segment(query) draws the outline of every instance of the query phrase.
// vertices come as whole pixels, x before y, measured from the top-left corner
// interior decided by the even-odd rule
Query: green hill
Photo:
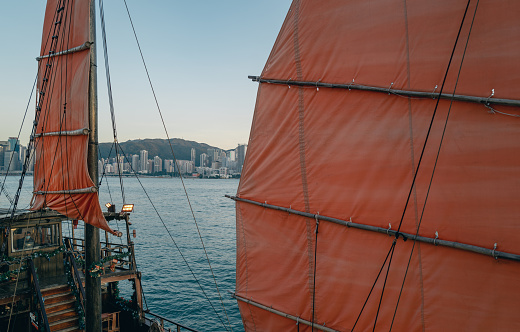
[[[148,150],[148,159],[153,159],[153,157],[158,156],[163,159],[173,159],[171,149],[167,139],[139,139],[137,140],[131,140],[120,143],[122,151],[119,151],[120,155],[121,153],[134,155],[135,154],[139,155],[141,150]],[[199,161],[199,156],[203,153],[207,153],[208,148],[217,148],[204,143],[189,141],[177,138],[173,138],[171,141],[175,157],[179,160],[191,160],[191,149],[195,147],[196,153],[196,164],[198,167]],[[115,157],[115,150],[112,143],[99,143],[99,158],[107,158],[110,152],[110,158]]]

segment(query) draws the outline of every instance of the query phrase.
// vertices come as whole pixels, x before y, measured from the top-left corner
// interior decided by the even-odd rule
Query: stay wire
[[[110,199],[110,202],[113,203],[113,201],[112,197],[108,180],[108,177],[105,178],[106,170],[106,166],[111,155],[111,153],[115,144],[116,143],[113,143],[110,150],[107,158],[107,162],[104,162],[103,165],[103,171],[100,181],[99,179],[98,187],[100,187],[104,178],[107,185],[109,195]],[[99,148],[99,144],[98,147],[98,156],[100,151]]]
[[[396,243],[396,239],[394,239],[391,248],[390,258],[387,269],[380,297],[378,307],[374,321],[373,329],[372,331],[374,332],[375,330],[381,306],[384,293],[390,269],[390,267],[393,257],[393,255],[395,251]]]
[[[446,118],[441,138],[429,183],[424,203],[422,209],[421,214],[412,246],[407,265],[400,290],[397,302],[394,311],[393,317],[391,322],[390,331],[392,330],[393,325],[396,315],[400,300],[402,294],[409,269],[415,246],[417,242],[417,238],[419,234],[420,227],[422,223],[426,205],[432,185],[435,172],[438,162],[447,127],[448,121],[450,116],[453,103],[453,99],[451,99],[450,104]],[[462,56],[453,92],[453,95],[455,95],[459,80],[465,56],[469,42],[476,15],[480,0],[477,0],[475,9],[469,31],[464,50]]]
[[[164,119],[158,101],[146,64],[139,42],[131,17],[126,1],[127,0],[123,0],[126,8],[135,39],[140,53],[144,68],[146,72],[147,76],[154,99],[164,128],[175,164],[179,167],[173,148],[170,137],[167,130]],[[182,174],[181,175],[179,171],[181,181],[188,204],[203,248],[216,288],[223,309],[228,322],[229,327],[232,331],[231,323],[230,323],[228,315],[224,305],[220,291],[217,283],[216,278],[211,265],[200,231],[189,197],[187,190],[185,186]]]
[[[351,332],[353,332],[359,320],[374,289],[376,284],[387,261],[391,253],[393,246],[392,244],[392,246],[388,252],[375,280],[368,295],[354,324],[351,330]]]
[[[110,203],[113,204],[114,202],[111,193],[108,177],[109,176],[105,177],[106,167],[107,163],[103,162],[102,166],[103,168],[103,172],[101,178],[98,183],[97,185],[99,189],[100,188],[102,184],[103,178],[105,179],[105,182],[107,186],[108,192],[110,199]],[[114,146],[116,143],[114,142],[111,146],[111,148],[108,155],[107,162],[108,162],[109,159]],[[116,221],[116,227],[118,232],[120,232],[120,229],[118,220],[116,218],[115,223]],[[123,241],[121,237],[118,237],[121,245],[123,244]],[[99,145],[97,146],[98,152],[98,157],[99,155],[99,150],[100,152]],[[98,194],[100,192],[98,188]]]
[[[171,233],[163,219],[145,188],[140,179],[136,171],[131,168],[132,172],[138,181],[142,189],[160,220],[167,232],[169,236],[180,255],[202,292],[215,313],[226,330],[229,330],[225,324],[222,320],[216,309],[213,305],[208,296],[204,290],[199,280],[196,276],[194,272],[173,237]],[[124,154],[126,159],[126,157],[123,150],[123,156]],[[122,151],[122,147],[121,148]]]
[[[436,103],[425,139],[418,162],[413,178],[407,198],[400,221],[397,231],[395,235],[397,239],[400,234],[399,232],[401,228],[407,209],[410,198],[416,183],[417,175],[419,171],[426,148],[437,112],[442,93],[444,89],[445,84],[458,43],[459,39],[465,20],[467,13],[471,0],[468,0],[465,10],[458,32],[452,51],[447,68],[445,72],[441,88],[438,95],[439,96],[436,100]]]
[[[114,142],[117,143],[117,135],[114,106],[110,75],[109,65],[108,48],[106,40],[106,31],[105,26],[104,13],[103,0],[99,0],[102,34],[105,68],[109,101],[109,104],[111,116]],[[118,151],[118,145],[114,143],[116,151],[116,162],[118,173],[123,203],[124,206],[125,202],[125,195],[123,181],[122,172],[121,167],[123,163],[120,163],[120,157]]]
[[[455,52],[458,44],[459,39],[465,20],[467,13],[471,0],[468,1],[459,29],[452,51],[450,58],[443,80],[436,103],[435,107],[425,139],[420,156],[417,167],[414,174],[412,183],[410,187],[409,193],[406,201],[398,228],[395,234],[394,242],[398,239],[400,234],[399,232],[401,228],[407,209],[410,198],[416,183],[417,175],[419,171],[426,147],[428,143],[430,135],[438,108],[441,96],[444,89],[445,84],[453,58]],[[392,244],[393,248],[391,249],[391,253],[389,263],[387,267],[387,276],[390,269],[393,256],[395,252],[395,244]],[[386,285],[386,277],[383,285],[380,298],[380,303],[381,304],[384,292]],[[374,322],[374,330],[376,325],[380,306],[379,304],[377,313]],[[423,212],[425,207],[423,206]],[[434,168],[433,172],[436,170]],[[451,110],[451,103],[450,108]],[[433,179],[433,173],[432,176]]]

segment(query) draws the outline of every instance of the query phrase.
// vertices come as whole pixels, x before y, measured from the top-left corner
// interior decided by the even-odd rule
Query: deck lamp
[[[107,207],[108,211],[108,212],[112,212],[115,213],[115,205],[110,203],[106,203],[105,206]]]
[[[122,208],[121,212],[126,212],[128,213],[133,211],[134,204],[124,204]]]

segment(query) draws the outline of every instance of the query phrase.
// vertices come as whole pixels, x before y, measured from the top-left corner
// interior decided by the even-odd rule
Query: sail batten
[[[339,332],[339,331],[332,329],[320,324],[311,322],[289,314],[275,309],[271,305],[271,307],[256,302],[248,299],[243,298],[235,294],[231,294],[234,298],[240,301],[275,314],[292,320],[296,323],[297,327],[300,323],[310,327],[314,327],[316,330],[330,332]]]
[[[423,331],[520,330],[515,308],[520,307],[519,263],[520,167],[520,102],[519,27],[520,3],[511,1],[469,2],[468,13],[475,21],[465,20],[455,50],[454,46],[468,0],[412,1],[294,0],[261,75],[253,78],[259,85],[247,153],[236,198],[237,234],[237,296],[277,308],[281,312],[338,330],[372,330],[377,316],[376,330]],[[244,302],[238,301],[246,331],[296,330],[294,321]],[[438,87],[446,74],[446,81],[440,97]],[[454,49],[451,67],[446,70]],[[316,220],[322,221],[316,233]],[[391,267],[387,255],[391,248]],[[419,170],[417,164],[424,149]]]
[[[66,195],[76,194],[95,193],[98,191],[96,187],[91,187],[87,188],[73,189],[67,190],[47,191],[37,191],[33,193],[36,195],[59,194],[68,194]]]
[[[264,78],[257,76],[249,76],[249,78],[256,82],[262,83],[277,84],[287,86],[301,86],[315,88],[334,88],[352,90],[357,90],[379,92],[391,95],[397,95],[409,97],[417,97],[433,99],[439,98],[456,101],[470,102],[488,105],[494,104],[495,105],[511,106],[520,107],[520,100],[498,98],[494,98],[491,94],[485,97],[483,96],[474,96],[444,93],[435,93],[435,87],[431,92],[423,91],[417,91],[398,89],[386,87],[373,86],[364,84],[352,83],[329,83],[318,81],[319,82],[300,81]]]
[[[50,54],[37,57],[36,60],[39,61],[43,59],[50,58],[54,57],[68,54],[81,51],[90,48],[91,42],[86,42],[81,45],[73,48],[55,53]]]
[[[326,216],[327,215],[314,214],[285,207],[277,206],[265,203],[254,201],[233,196],[227,196],[227,197],[239,202],[243,202],[274,210],[286,212],[292,214],[299,215],[310,219],[330,222],[351,228],[355,228],[387,235],[392,237],[399,238],[405,241],[410,240],[431,244],[435,246],[441,246],[464,250],[492,257],[496,259],[501,258],[520,262],[520,254],[509,253],[500,251],[495,248],[491,249],[478,246],[466,243],[456,242],[438,238],[438,233],[436,237],[429,237],[406,233],[391,229],[391,223],[388,228],[378,227],[357,222],[353,222],[352,219],[348,220],[343,220]]]
[[[88,112],[89,75],[91,65],[89,48],[91,44],[89,40],[90,8],[90,1],[70,1],[48,0],[46,9],[39,61],[38,84],[39,98],[36,110],[36,127],[33,139],[35,143],[34,194],[31,209],[36,210],[50,208],[72,219],[81,220],[114,234],[104,217],[100,207],[96,184],[97,179],[90,179],[87,167],[87,149],[89,129]]]
[[[88,128],[84,128],[82,129],[74,130],[58,132],[48,132],[36,134],[34,137],[51,136],[70,136],[83,135],[87,135],[89,134],[89,130]]]

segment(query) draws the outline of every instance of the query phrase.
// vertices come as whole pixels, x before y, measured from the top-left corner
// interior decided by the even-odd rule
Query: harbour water
[[[180,178],[139,178],[140,182],[135,178],[123,178],[125,202],[135,204],[134,211],[131,216],[131,231],[136,230],[136,237],[132,239],[135,245],[138,268],[142,273],[142,281],[146,305],[153,312],[199,331],[244,331],[236,302],[229,294],[235,289],[235,210],[233,201],[224,197],[225,194],[235,194],[238,186],[238,179],[183,179],[189,198],[188,202]],[[119,177],[104,178],[100,190],[101,203],[111,202],[116,205],[116,210],[122,206],[123,201]],[[32,177],[27,177],[25,183],[19,208],[27,208],[32,188]],[[9,176],[6,181],[9,192],[14,197],[19,178]],[[120,288],[122,297],[130,298],[132,289],[121,281]],[[209,267],[199,235],[199,231],[203,239],[205,248],[211,262],[212,272]],[[63,224],[64,235],[72,232],[72,224]],[[124,230],[124,224],[111,222],[111,228]],[[0,207],[10,206],[3,194],[0,200]],[[222,306],[212,275],[214,275],[223,301]],[[82,233],[81,222],[75,236]],[[228,317],[231,327],[224,327],[223,323],[227,325]],[[194,221],[194,216],[198,224],[198,231]],[[112,236],[112,241],[121,241]],[[193,210],[193,216],[190,208],[190,203]]]

